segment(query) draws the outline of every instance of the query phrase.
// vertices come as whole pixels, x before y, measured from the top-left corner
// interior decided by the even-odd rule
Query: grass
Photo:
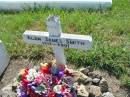
[[[63,32],[76,34],[91,35],[93,38],[93,44],[92,48],[88,51],[83,51],[70,49],[66,49],[66,51],[67,61],[71,63],[76,64],[76,66],[86,66],[90,65],[94,67],[94,68],[98,68],[106,70],[112,74],[113,74],[119,78],[124,78],[123,83],[124,84],[130,87],[130,81],[128,76],[130,73],[130,19],[130,1],[126,0],[113,0],[113,6],[111,10],[105,11],[96,11],[78,10],[74,10],[72,11],[68,10],[48,9],[45,8],[41,9],[36,9],[34,10],[17,13],[0,13],[0,39],[4,42],[7,49],[12,58],[24,57],[25,58],[32,58],[36,59],[44,57],[44,52],[51,53],[53,53],[52,52],[51,48],[42,47],[42,46],[29,45],[23,42],[22,35],[25,30],[38,30],[47,31],[47,28],[45,23],[48,16],[51,15],[55,15],[55,14],[60,16],[62,25]]]

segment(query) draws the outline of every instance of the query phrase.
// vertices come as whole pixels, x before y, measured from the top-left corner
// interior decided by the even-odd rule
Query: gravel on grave
[[[18,72],[22,69],[28,66],[28,67],[32,67],[36,65],[37,65],[42,62],[43,63],[51,61],[48,59],[50,58],[46,58],[43,60],[38,61],[32,60],[28,60],[24,59],[20,58],[22,59],[11,60],[10,63],[2,77],[1,76],[0,87],[1,89],[11,83],[13,83],[14,77],[15,79],[18,75]],[[107,72],[96,70],[93,71],[96,73],[100,73],[98,74],[102,75],[102,77],[106,79],[108,83],[110,93],[111,91],[115,97],[126,97],[130,97],[130,96],[128,96],[128,90],[125,88],[120,87],[120,83],[114,76],[110,76]],[[72,65],[71,66],[72,68]],[[96,79],[95,80],[96,82]]]

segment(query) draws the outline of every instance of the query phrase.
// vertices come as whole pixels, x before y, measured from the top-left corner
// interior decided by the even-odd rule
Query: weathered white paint
[[[62,33],[62,30],[61,29],[59,17],[55,16],[50,16],[47,21],[48,31],[48,32],[32,31],[25,31],[23,35],[24,41],[28,43],[34,44],[47,45],[53,46],[53,49],[55,56],[57,64],[66,64],[65,58],[64,56],[64,52],[63,48],[72,48],[86,50],[90,49],[90,48],[92,44],[92,38],[90,36],[82,35],[78,35]]]
[[[1,75],[4,71],[9,63],[10,58],[9,57],[3,44],[1,40],[0,41],[0,77]]]
[[[52,16],[48,17],[47,22],[47,26],[49,34],[49,37],[59,38],[61,35],[62,31],[60,22],[59,17],[54,16],[50,17]],[[53,46],[53,50],[56,60],[56,64],[66,64],[64,53],[64,49],[55,45]]]
[[[66,9],[75,8],[81,8],[96,9],[104,9],[111,8],[112,4],[112,0],[0,0],[0,10],[22,10],[29,7],[30,8],[32,8],[41,6],[45,7],[43,6],[47,6],[51,8],[68,8]]]
[[[90,36],[82,35],[78,35],[63,33],[62,32],[60,37],[50,37],[48,32],[34,31],[25,31],[23,35],[24,40],[28,43],[32,44],[47,45],[47,46],[50,45],[59,47],[64,48],[72,48],[86,50],[90,49],[90,48],[92,44],[91,45],[92,41],[92,38]]]

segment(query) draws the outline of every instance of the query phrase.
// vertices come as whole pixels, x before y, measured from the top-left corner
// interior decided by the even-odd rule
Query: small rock
[[[84,68],[80,70],[83,74],[88,75],[89,71],[90,72],[88,68]]]
[[[84,81],[84,83],[85,85],[92,82],[92,78],[89,77],[89,78]]]
[[[75,88],[78,88],[79,86],[80,85],[76,82],[73,84]]]
[[[99,84],[100,80],[99,78],[95,78],[91,80],[93,81],[92,82],[95,84]]]
[[[88,97],[89,95],[89,94],[85,88],[85,87],[82,83],[79,87],[78,89],[77,87],[77,97]]]
[[[98,70],[94,70],[93,72],[89,72],[88,75],[89,77],[93,78],[97,78],[102,79],[101,72]]]
[[[75,83],[76,81],[80,83],[83,83],[84,85],[85,82],[89,77],[82,73],[78,71],[72,74],[74,74],[74,79]]]
[[[105,93],[104,92],[102,96],[105,97],[114,97],[112,93],[108,92]]]
[[[95,76],[95,77],[101,80],[102,78],[102,76],[98,74]]]
[[[85,68],[89,69],[90,73],[91,72],[93,71],[93,67],[92,66],[88,66]]]
[[[101,88],[101,92],[104,93],[104,92],[108,92],[108,83],[107,82],[103,77],[101,81],[100,79],[99,87]]]
[[[87,68],[81,68],[80,70],[83,74],[88,75],[88,73],[93,71],[93,68],[90,66],[85,67]]]
[[[88,79],[89,77],[82,73],[81,74],[80,78],[81,77],[84,79]]]
[[[85,85],[92,82],[92,79],[90,78],[80,78],[76,81],[80,84],[85,84]]]
[[[94,78],[95,78],[96,74],[92,72],[89,72],[88,75],[89,77]]]
[[[90,88],[89,93],[90,91],[90,95],[95,95],[93,96],[95,97],[95,96],[98,97],[102,95],[101,90],[101,88],[97,86],[91,85]]]

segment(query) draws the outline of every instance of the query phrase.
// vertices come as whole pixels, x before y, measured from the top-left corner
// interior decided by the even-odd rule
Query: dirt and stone
[[[80,97],[130,97],[129,92],[126,88],[120,86],[120,81],[116,79],[116,77],[109,75],[106,71],[94,70],[89,66],[85,67],[87,68],[76,69],[75,70],[74,65],[69,64],[71,65],[67,67],[69,67],[68,70],[74,74],[74,84],[76,88],[77,86],[77,96]],[[15,60],[11,60],[9,65],[5,71],[3,75],[2,77],[1,75],[0,88],[1,88],[0,93],[0,97],[17,97],[16,92],[16,79],[18,75],[18,72],[22,69],[26,67],[28,67],[33,68],[31,67],[36,66],[42,62],[42,63],[49,62],[50,60],[50,58],[53,59],[52,57],[49,57],[42,60],[37,61],[31,60],[27,60],[22,58]]]

